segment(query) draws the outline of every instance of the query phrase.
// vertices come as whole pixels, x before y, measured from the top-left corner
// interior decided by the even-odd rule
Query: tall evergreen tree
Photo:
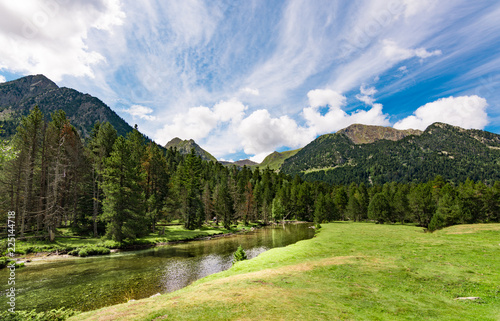
[[[103,207],[104,211],[103,216],[107,222],[106,232],[107,236],[119,242],[125,239],[134,239],[147,233],[147,227],[144,212],[144,194],[138,182],[141,182],[140,173],[136,170],[140,167],[136,159],[130,157],[132,152],[130,143],[122,137],[118,137],[115,142],[112,152],[105,162],[103,181],[102,187],[105,195]]]

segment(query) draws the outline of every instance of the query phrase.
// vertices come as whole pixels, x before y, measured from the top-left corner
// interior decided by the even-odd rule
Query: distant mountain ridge
[[[82,137],[86,137],[90,134],[95,122],[110,122],[120,135],[124,136],[133,129],[131,126],[99,99],[88,94],[84,94],[73,89],[63,87],[59,87],[52,81],[43,75],[32,75],[15,80],[0,84],[0,124],[3,125],[4,137],[10,137],[15,133],[20,117],[27,115],[34,106],[38,105],[43,114],[48,118],[50,113],[59,109],[63,109],[71,123],[78,131]]]
[[[391,127],[386,127],[369,125],[355,124],[351,125],[336,132],[345,135],[355,144],[368,144],[373,143],[380,140],[387,140],[396,141],[402,139],[407,136],[412,135],[421,135],[422,131],[413,129],[401,130],[396,129]]]
[[[187,154],[191,153],[191,150],[194,149],[196,154],[204,160],[217,162],[217,159],[198,145],[195,141],[191,139],[187,140],[183,140],[177,137],[175,137],[166,144],[165,147],[166,149],[175,148],[182,154]]]
[[[468,178],[483,181],[500,180],[500,135],[480,130],[469,130],[442,123],[433,123],[424,132],[416,131],[399,131],[385,127],[359,125],[330,134],[322,135],[304,147],[295,155],[286,159],[281,167],[282,172],[292,175],[297,175],[309,180],[319,180],[337,184],[348,184],[352,182],[374,184],[382,184],[388,182],[422,182],[431,180],[437,175],[456,182],[464,181]]]

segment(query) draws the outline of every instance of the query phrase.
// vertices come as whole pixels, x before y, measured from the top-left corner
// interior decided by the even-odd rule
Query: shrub
[[[233,260],[233,264],[234,264],[239,261],[247,260],[247,256],[245,251],[242,249],[241,244],[233,255],[234,259]]]
[[[85,248],[83,248],[79,250],[78,254],[80,257],[84,257],[88,256],[88,253]]]
[[[7,257],[0,257],[0,269],[6,267],[10,259]]]
[[[9,321],[23,321],[27,320],[38,321],[62,321],[74,315],[78,314],[79,312],[62,308],[60,309],[53,309],[48,311],[38,312],[34,310],[30,311],[17,310],[13,313],[6,310],[0,312],[0,320]]]

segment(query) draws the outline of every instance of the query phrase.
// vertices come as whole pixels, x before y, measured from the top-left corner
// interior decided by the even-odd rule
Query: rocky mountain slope
[[[209,153],[203,149],[191,139],[189,140],[183,140],[177,137],[167,143],[165,146],[166,149],[175,148],[182,154],[187,154],[191,153],[191,150],[194,149],[196,154],[200,156],[204,160],[217,162],[216,158]]]
[[[64,110],[71,123],[79,132],[82,137],[88,136],[93,127],[95,122],[110,122],[115,128],[119,135],[125,135],[132,130],[132,127],[99,99],[88,94],[84,94],[73,89],[63,87],[59,87],[49,79],[42,75],[36,75],[24,77],[13,81],[0,84],[0,125],[2,125],[4,130],[3,137],[9,137],[14,134],[19,123],[20,117],[27,115],[34,106],[37,104],[46,117],[50,117],[50,113],[56,110],[60,109]]]

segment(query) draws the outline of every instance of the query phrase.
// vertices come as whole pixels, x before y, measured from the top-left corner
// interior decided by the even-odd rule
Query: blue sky
[[[434,1],[430,0],[358,1],[204,1],[200,0],[170,1],[103,1],[27,0],[22,2],[0,1],[0,81],[8,81],[30,74],[43,73],[61,86],[71,87],[99,98],[132,125],[137,124],[142,132],[162,144],[177,136],[184,139],[192,138],[219,159],[249,158],[259,161],[272,151],[302,147],[319,135],[336,131],[353,123],[424,129],[433,122],[441,121],[467,128],[478,128],[500,133],[500,21],[500,3],[496,1]]]

